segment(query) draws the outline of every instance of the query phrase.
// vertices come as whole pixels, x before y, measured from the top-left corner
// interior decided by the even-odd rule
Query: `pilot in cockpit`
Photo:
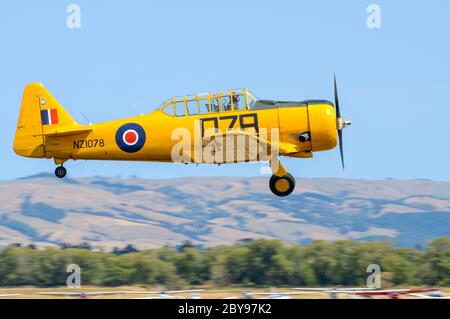
[[[234,106],[234,110],[239,110],[240,108],[239,104],[240,98],[238,94],[234,95],[236,94],[233,92],[232,97],[233,104]],[[230,111],[232,108],[231,98],[227,97],[228,103],[224,103],[224,110],[226,111]]]
[[[218,112],[219,110],[219,102],[217,98],[212,98],[211,101],[211,111],[214,112]]]
[[[240,100],[240,96],[236,94],[235,96],[233,93],[232,97],[235,111],[236,110],[240,110],[241,108],[241,106],[239,104]]]

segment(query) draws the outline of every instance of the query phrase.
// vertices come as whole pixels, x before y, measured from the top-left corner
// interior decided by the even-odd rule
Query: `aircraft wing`
[[[159,295],[157,296],[147,297],[131,298],[129,299],[183,299],[182,297],[169,295]]]
[[[172,290],[164,291],[164,293],[169,294],[186,293],[194,293],[207,291],[204,289],[191,289],[189,290]]]
[[[46,295],[65,296],[74,296],[87,295],[91,296],[98,295],[105,295],[122,294],[125,292],[121,291],[105,291],[101,292],[102,291],[98,292],[40,292],[37,294],[42,295]]]
[[[346,292],[350,294],[361,295],[380,295],[401,294],[407,294],[414,293],[427,292],[440,290],[437,288],[418,288],[416,289],[401,289],[381,290],[361,291],[348,291]]]
[[[307,287],[303,288],[299,287],[300,288],[291,288],[294,290],[310,291],[313,292],[327,292],[334,289],[335,288],[325,288],[319,287],[315,288]]]
[[[434,297],[423,294],[412,293],[408,293],[407,295],[418,298],[425,299],[429,299],[434,298]]]
[[[375,290],[373,288],[355,287],[347,287],[349,288],[341,287],[300,287],[296,288],[291,288],[294,290],[306,291],[317,292],[328,292],[326,293],[333,292],[338,292],[347,293],[361,291],[361,292],[366,291],[371,291]]]
[[[243,131],[229,131],[205,136],[202,140],[202,144],[203,148],[208,147],[214,148],[215,151],[223,151],[224,154],[235,154],[235,158],[239,159],[238,161],[247,161],[250,159],[257,160],[269,160],[271,156],[269,155],[276,152],[280,155],[284,155],[296,153],[300,151],[296,145],[288,143],[273,142],[251,133]],[[227,147],[233,148],[227,150]]]
[[[424,294],[412,293],[408,293],[407,295],[423,299],[450,299],[450,296],[433,296]]]
[[[316,293],[312,291],[310,292],[305,291],[303,292],[254,292],[250,294],[255,295],[300,295],[308,294],[312,294]]]
[[[38,292],[39,295],[59,296],[79,296],[83,293],[72,292],[74,293],[68,292]]]

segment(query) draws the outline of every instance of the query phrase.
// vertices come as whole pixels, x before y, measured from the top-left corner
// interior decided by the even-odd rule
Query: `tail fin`
[[[21,107],[13,147],[16,154],[27,157],[31,157],[40,158],[45,157],[45,138],[44,134],[58,126],[62,125],[77,124],[74,120],[58,102],[42,84],[38,83],[31,83],[26,86],[23,94]]]

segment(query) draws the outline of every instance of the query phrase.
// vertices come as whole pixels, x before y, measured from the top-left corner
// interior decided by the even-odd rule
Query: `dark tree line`
[[[407,285],[425,285],[450,286],[450,238],[442,237],[431,242],[425,250],[406,248],[397,248],[388,242],[373,242],[339,241],[334,242],[316,241],[306,245],[289,245],[277,240],[258,240],[227,246],[200,249],[190,245],[184,245],[178,249],[167,247],[139,251],[130,245],[122,249],[115,248],[113,252],[94,252],[89,245],[81,245],[77,247],[66,245],[60,249],[53,248],[39,249],[33,246],[23,247],[16,245],[0,249],[0,286],[34,285],[39,286],[56,286],[65,285],[67,276],[66,271],[67,264],[78,264],[81,269],[81,280],[83,285],[91,284],[108,286],[129,285],[155,285],[171,288],[181,288],[197,285],[208,285],[216,287],[235,286],[274,286],[365,285],[367,276],[366,268],[370,264],[377,264],[381,267],[383,287]]]

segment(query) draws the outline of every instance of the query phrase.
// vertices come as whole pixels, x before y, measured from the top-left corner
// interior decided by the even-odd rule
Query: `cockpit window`
[[[220,109],[219,102],[219,98],[216,96],[210,98],[210,106],[211,112],[219,112],[219,107]]]
[[[257,100],[247,89],[239,89],[235,90],[221,91],[214,93],[204,93],[175,97],[163,103],[163,104],[160,108],[163,112],[171,116],[176,116],[178,117],[220,112],[239,111],[253,109],[254,105]]]
[[[162,108],[162,111],[166,114],[170,116],[174,116],[175,114],[174,107],[172,103],[170,102],[168,102],[164,104]]]
[[[175,104],[175,108],[177,118],[178,117],[185,116],[185,102],[183,101],[178,101]]]
[[[221,97],[221,106],[222,106],[221,110],[224,111],[231,111],[232,109],[231,97],[228,95]]]
[[[188,116],[189,115],[195,115],[199,114],[199,105],[197,100],[190,100],[192,101],[187,101]]]
[[[200,101],[200,113],[198,114],[206,114],[210,112],[209,109],[210,109],[209,102],[204,100]]]
[[[252,109],[254,105],[257,100],[252,94],[247,91],[246,97],[248,98],[246,99],[247,105],[247,109]]]
[[[234,94],[230,97],[232,98],[234,110],[241,110],[245,109],[245,102],[244,104],[245,96],[242,94]]]

